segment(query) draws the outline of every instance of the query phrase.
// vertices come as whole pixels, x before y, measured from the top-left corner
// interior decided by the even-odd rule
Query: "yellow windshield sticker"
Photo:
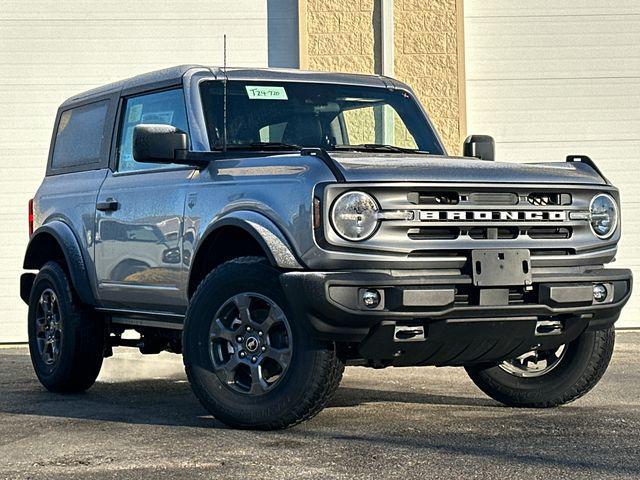
[[[252,86],[249,85],[245,86],[249,99],[270,100],[287,100],[288,98],[284,87],[278,86]]]

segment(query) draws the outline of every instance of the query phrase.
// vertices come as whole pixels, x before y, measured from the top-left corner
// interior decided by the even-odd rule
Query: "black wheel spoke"
[[[249,295],[245,294],[242,294],[235,296],[233,300],[238,310],[239,318],[241,320],[242,324],[247,325],[251,323],[251,318],[250,307],[251,299]]]
[[[250,393],[255,395],[264,393],[269,390],[269,386],[265,380],[263,379],[261,366],[255,364],[250,367],[251,377],[251,386],[249,392]]]
[[[288,367],[291,358],[291,353],[289,349],[283,349],[269,348],[265,354],[265,358],[269,358],[279,364],[283,371]]]
[[[58,359],[60,352],[59,346],[58,346],[57,342],[55,342],[51,344],[52,358],[54,362]]]
[[[39,302],[41,306],[43,312],[46,318],[51,312],[51,305],[49,301],[48,295],[45,295],[45,291],[40,298]]]
[[[46,321],[43,316],[38,318],[36,318],[36,334],[39,336],[45,332],[46,328]]]
[[[279,308],[275,309],[272,305],[267,316],[264,321],[259,325],[266,334],[272,328],[279,323],[286,321],[283,313]]]
[[[231,384],[235,381],[235,377],[236,371],[240,363],[239,359],[234,356],[229,359],[227,363],[216,368],[216,373],[220,376],[224,378],[225,383]]]
[[[211,330],[211,334],[212,340],[217,339],[215,338],[220,338],[229,342],[233,342],[236,336],[235,332],[229,328],[224,325],[220,319],[215,319],[214,324]]]

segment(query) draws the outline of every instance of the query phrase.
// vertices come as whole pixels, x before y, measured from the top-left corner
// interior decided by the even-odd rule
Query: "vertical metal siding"
[[[18,279],[27,238],[27,202],[42,179],[56,109],[63,100],[76,93],[99,85],[154,69],[185,63],[222,64],[222,34],[227,34],[229,66],[268,66],[269,49],[273,48],[281,63],[292,57],[297,61],[297,43],[279,40],[283,32],[269,45],[267,1],[261,0],[190,0],[178,2],[158,2],[154,0],[106,0],[99,2],[76,0],[53,2],[46,0],[3,0],[0,11],[0,201],[2,205],[0,239],[2,256],[0,272],[0,343],[26,340],[26,308],[19,298]],[[268,2],[283,8],[270,7],[277,15],[277,26],[296,25],[297,7],[293,1]],[[297,40],[297,30],[291,36]]]
[[[608,1],[587,0],[560,2],[553,0],[533,0],[526,2],[513,2],[509,0],[465,0],[465,42],[469,133],[488,133],[495,136],[498,160],[525,161],[561,160],[570,152],[590,155],[622,193],[623,237],[617,264],[633,268],[636,278],[640,278],[640,110],[640,3],[635,0]],[[619,327],[640,327],[640,295],[636,292],[623,314]]]

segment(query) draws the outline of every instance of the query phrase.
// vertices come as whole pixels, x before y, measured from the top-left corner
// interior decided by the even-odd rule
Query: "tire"
[[[51,261],[42,267],[36,277],[30,294],[28,313],[28,330],[30,354],[35,373],[43,386],[51,392],[62,393],[75,393],[85,391],[93,385],[101,369],[105,345],[105,329],[103,320],[99,317],[90,316],[75,296],[65,271],[58,263]],[[47,322],[45,307],[40,302],[41,298],[47,304],[47,308],[53,315]],[[51,341],[56,343],[48,343],[44,340],[48,334]]]
[[[615,331],[612,327],[606,330],[585,332],[574,341],[564,346],[566,350],[554,367],[538,376],[524,377],[510,373],[501,366],[484,367],[466,367],[467,372],[472,380],[484,393],[503,404],[514,407],[547,408],[566,404],[579,398],[591,390],[603,376],[609,364],[613,352],[615,340]]]
[[[311,418],[322,410],[339,385],[345,367],[336,354],[335,345],[319,341],[307,323],[295,320],[279,282],[279,271],[273,268],[261,257],[241,257],[222,264],[204,279],[193,296],[187,314],[183,335],[183,355],[186,372],[194,393],[203,405],[215,418],[232,427],[250,429],[270,430],[287,428]],[[249,305],[244,316],[240,312],[238,305]],[[251,354],[262,349],[266,349],[264,353]],[[246,326],[255,326],[248,333]],[[271,356],[280,360],[276,363]]]

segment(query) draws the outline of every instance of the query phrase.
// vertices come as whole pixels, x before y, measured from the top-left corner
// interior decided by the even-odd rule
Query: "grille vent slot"
[[[476,192],[468,194],[467,199],[468,203],[474,205],[517,205],[519,200],[518,195],[514,193],[490,192]]]
[[[416,205],[457,205],[460,201],[460,195],[456,192],[448,192],[408,192],[407,198],[410,203]]]
[[[571,195],[566,193],[536,193],[528,194],[527,201],[534,206],[556,206],[571,205],[572,201]]]
[[[530,249],[531,256],[556,256],[573,255],[576,253],[574,249]]]
[[[456,227],[425,227],[421,228],[413,228],[408,230],[408,236],[413,240],[454,240],[458,238],[460,234],[460,228]]]
[[[422,250],[412,250],[408,255],[408,257],[422,257],[426,258],[449,257],[466,257],[468,252],[460,251],[448,250],[444,251]]]
[[[571,227],[530,227],[526,230],[529,237],[533,239],[567,239],[571,238],[573,232]]]
[[[516,239],[520,234],[520,229],[517,227],[474,227],[468,230],[468,234],[471,238],[476,239]]]

